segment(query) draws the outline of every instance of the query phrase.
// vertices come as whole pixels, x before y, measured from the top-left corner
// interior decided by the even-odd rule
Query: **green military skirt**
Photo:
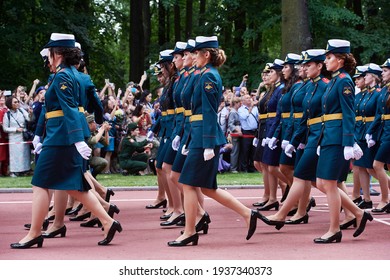
[[[44,146],[41,152],[35,168],[32,180],[32,185],[47,189],[64,190],[70,190],[87,191],[91,188],[88,183],[84,178],[84,174],[87,169],[87,161],[82,158],[73,144],[69,146]]]
[[[349,159],[348,161],[344,159],[344,147],[339,145],[331,145],[327,146],[321,146],[320,153],[317,166],[316,174],[317,178],[328,180],[334,180],[341,181],[347,176],[349,168]]]
[[[216,178],[218,170],[219,157],[219,153],[220,147],[215,147],[214,152],[215,156],[211,160],[205,161],[203,156],[204,150],[203,148],[194,148],[190,149],[184,164],[179,180],[180,183],[191,186],[196,187],[200,187],[210,189],[217,189],[217,182]]]

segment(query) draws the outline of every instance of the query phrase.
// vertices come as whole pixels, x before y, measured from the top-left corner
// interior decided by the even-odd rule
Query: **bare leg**
[[[358,166],[353,165],[353,187],[352,198],[353,200],[359,197],[361,197],[360,196],[361,181],[359,173],[360,169]]]
[[[50,200],[49,190],[35,186],[33,186],[32,213],[31,227],[28,233],[24,238],[19,241],[19,243],[24,243],[29,241],[41,235],[41,230],[42,224],[48,212]]]
[[[339,220],[341,203],[340,192],[337,186],[337,180],[328,180],[317,178],[317,185],[320,190],[326,194],[329,208],[330,219],[330,223],[328,231],[324,234],[321,238],[325,239],[330,237],[340,231],[339,224]]]
[[[66,206],[67,208],[68,195],[66,191],[59,190],[55,190],[54,200],[54,204],[55,212],[56,213],[55,218],[53,222],[46,232],[46,233],[50,233],[59,229],[63,227],[64,225],[64,221]]]
[[[172,201],[171,201],[173,209],[173,213],[171,217],[167,220],[170,222],[171,221],[183,213],[183,207],[180,189],[177,185],[176,182],[172,181],[170,174],[171,174],[172,169],[172,165],[164,163],[163,164],[163,169],[166,176],[166,180],[167,180],[171,195]]]
[[[189,237],[195,234],[196,232],[195,228],[196,222],[198,203],[198,197],[197,193],[196,188],[188,185],[183,185],[184,200],[185,220],[185,226],[184,233],[176,239],[176,241],[180,241]]]
[[[370,178],[369,174],[365,168],[360,168],[359,166],[359,172],[358,170],[359,175],[360,185],[363,191],[363,192],[364,201],[368,202],[371,201],[370,194],[370,188],[369,190],[370,184]],[[355,198],[353,195],[353,199]]]
[[[379,182],[381,191],[381,200],[379,203],[376,208],[381,208],[385,206],[385,205],[389,203],[388,193],[389,191],[389,179],[384,168],[384,164],[385,163],[374,160],[373,166],[378,178],[377,178]]]
[[[281,173],[283,173],[287,180],[287,184],[290,186],[292,185],[293,181],[294,166],[286,165],[282,165],[281,163],[280,168]]]
[[[343,210],[345,214],[344,220],[340,223],[343,224],[355,218],[354,214],[347,208],[343,208]],[[339,189],[343,192],[348,196],[348,192],[346,186],[344,182],[337,184]]]
[[[157,181],[160,189],[161,186],[164,190],[166,194],[168,201],[168,205],[167,214],[171,213],[173,210],[172,199],[169,187],[168,186],[167,177],[164,170],[159,168],[156,168],[157,176]]]

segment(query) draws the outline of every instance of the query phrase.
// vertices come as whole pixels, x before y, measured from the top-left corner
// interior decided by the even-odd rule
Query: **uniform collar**
[[[338,71],[332,73],[332,78],[333,78],[339,75],[340,74],[342,73],[338,70]]]
[[[319,76],[318,76],[312,80],[314,81],[312,82],[318,82],[321,78],[320,74]]]
[[[275,85],[275,87],[279,87],[281,84],[281,82],[279,80]]]
[[[63,64],[59,64],[61,65],[58,65],[56,69],[56,73],[60,72],[64,67],[65,69],[65,65]]]

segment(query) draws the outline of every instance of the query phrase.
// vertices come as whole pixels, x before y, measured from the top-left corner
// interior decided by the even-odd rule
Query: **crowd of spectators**
[[[117,173],[128,174],[120,168],[119,157],[122,139],[127,135],[127,127],[129,123],[137,123],[139,130],[136,140],[140,142],[146,139],[147,134],[152,126],[161,115],[159,99],[162,93],[163,88],[159,87],[152,91],[142,88],[148,75],[144,72],[138,84],[130,81],[123,92],[106,78],[104,85],[100,90],[96,89],[103,106],[105,126],[103,130],[100,125],[92,125],[91,134],[97,134],[100,130],[99,136],[105,141],[98,141],[93,146],[93,159],[100,163],[93,174],[96,178],[98,173],[108,174]],[[34,149],[30,142],[23,139],[23,131],[30,130],[34,131],[34,125],[38,119],[44,104],[44,97],[47,87],[38,80],[34,80],[28,94],[26,86],[18,86],[14,91],[0,90],[0,176],[9,176],[14,177],[29,175],[33,172],[34,160],[37,156],[34,153]],[[245,136],[246,131],[241,124],[247,120],[239,113],[245,106],[256,107],[260,89],[255,89],[250,92],[246,86],[248,75],[245,75],[240,86],[231,88],[225,87],[220,105],[218,109],[218,122],[226,136],[228,144],[221,151],[219,172],[255,172],[250,159],[251,154],[244,143],[251,141],[253,137]],[[148,156],[149,166],[141,174],[154,174],[154,167],[152,163],[159,144],[156,137],[151,148],[144,151]],[[100,170],[103,162],[105,167]],[[88,123],[93,122],[90,117]],[[245,105],[241,105],[244,99]],[[257,121],[257,116],[253,115]]]

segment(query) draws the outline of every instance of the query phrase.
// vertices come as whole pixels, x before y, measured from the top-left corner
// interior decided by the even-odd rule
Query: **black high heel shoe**
[[[161,221],[160,226],[166,227],[164,226],[171,226],[175,225],[179,222],[185,220],[185,215],[186,214],[182,213],[171,221],[168,221],[162,222]]]
[[[311,198],[306,208],[306,212],[308,213],[311,209],[312,207],[316,207],[316,202],[314,198],[315,197],[311,197]]]
[[[114,214],[114,213],[119,214],[120,210],[115,204],[110,204],[108,212],[107,212],[110,217],[113,218]]]
[[[101,241],[98,242],[98,245],[107,245],[112,241],[114,237],[116,232],[118,231],[120,233],[122,230],[121,224],[117,221],[114,220],[114,221],[112,225],[109,230],[107,235],[106,238]]]
[[[258,213],[259,215],[259,219],[263,221],[266,224],[271,226],[275,226],[276,229],[279,230],[285,225],[285,221],[280,221],[270,220],[266,217],[260,213]]]
[[[185,246],[191,243],[192,243],[193,246],[199,245],[198,244],[199,237],[198,233],[195,233],[195,234],[187,238],[180,241],[170,241],[166,244],[171,247],[180,247]]]
[[[252,237],[256,230],[257,226],[257,219],[261,219],[261,214],[258,212],[254,210],[251,210],[251,214],[249,226],[248,232],[246,238],[246,240],[248,240]]]
[[[276,211],[279,210],[279,202],[277,201],[274,202],[268,205],[264,205],[264,206],[256,209],[259,211],[267,211],[273,209],[274,207]]]
[[[390,203],[389,203],[387,204],[381,208],[376,208],[372,209],[372,211],[370,212],[375,213],[382,213],[386,211],[387,213],[390,208]]]
[[[91,212],[87,212],[87,213],[82,214],[78,216],[72,217],[69,218],[70,221],[82,221],[90,217],[91,216]]]
[[[46,231],[49,225],[49,220],[47,219],[45,219],[42,225],[42,230],[45,231]],[[25,229],[29,229],[31,228],[31,224],[30,223],[28,224],[24,224]]]
[[[287,215],[288,216],[293,216],[297,213],[298,209],[299,208],[295,208],[291,210],[290,210]]]
[[[362,200],[361,202],[356,205],[361,209],[368,209],[373,208],[373,204],[372,201],[368,201]]]
[[[333,235],[327,238],[316,238],[312,241],[317,244],[323,244],[332,243],[334,240],[337,243],[341,242],[342,237],[342,233],[340,230]]]
[[[309,215],[307,214],[302,217],[296,220],[292,220],[290,219],[286,221],[285,220],[285,224],[290,224],[290,225],[294,224],[298,224],[302,223],[306,224],[308,223]]]
[[[370,213],[364,212],[362,219],[359,225],[359,226],[355,232],[354,231],[353,237],[357,237],[358,236],[365,230],[365,225],[366,227],[367,220],[372,221],[373,219],[373,218]]]
[[[167,220],[171,217],[173,212],[170,212],[172,213],[162,215],[161,217],[160,215],[160,220]]]
[[[69,211],[66,215],[77,215],[80,210],[81,210],[83,206],[84,205],[80,203],[77,205],[78,206],[74,208]]]
[[[287,197],[290,190],[290,186],[288,185],[287,185],[285,190],[281,199],[281,202],[284,202]]]
[[[95,219],[92,219],[86,222],[80,223],[80,226],[83,227],[94,227],[96,224],[98,227],[102,227],[102,224],[98,218],[93,218]]]
[[[37,244],[37,247],[40,248],[42,247],[44,238],[41,235],[27,242],[23,243],[14,243],[10,244],[10,247],[14,249],[26,249],[31,247]]]
[[[66,236],[66,232],[67,230],[65,225],[59,229],[54,231],[50,233],[43,233],[42,236],[44,238],[53,238],[57,236],[58,235],[62,236],[60,237],[64,237]]]
[[[105,200],[107,202],[111,201],[110,200],[110,197],[115,195],[115,193],[112,189],[108,188],[106,193]]]
[[[265,205],[268,201],[267,199],[266,201],[260,202],[256,202],[252,204],[254,207],[261,207]]]
[[[164,208],[166,208],[167,204],[167,200],[165,199],[163,200],[158,203],[154,205],[148,205],[144,207],[147,209],[157,209],[161,207]]]
[[[353,200],[354,203],[357,204],[358,204],[362,201],[363,201],[362,197],[360,196],[354,199]]]
[[[340,229],[343,230],[344,230],[353,225],[354,229],[355,228],[357,227],[357,223],[356,218],[353,219],[345,223],[340,225]]]

